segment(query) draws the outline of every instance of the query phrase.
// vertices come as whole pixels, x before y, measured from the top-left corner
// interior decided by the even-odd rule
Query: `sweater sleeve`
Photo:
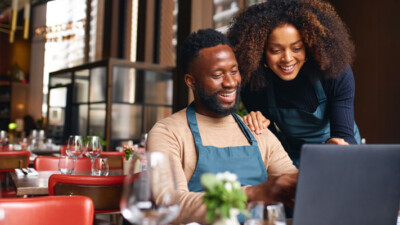
[[[147,148],[148,151],[159,151],[170,155],[170,159],[175,173],[177,186],[177,191],[176,195],[180,203],[180,213],[176,219],[171,224],[180,224],[184,223],[197,222],[201,224],[206,224],[206,208],[202,201],[203,193],[189,192],[187,184],[189,183],[186,178],[182,167],[181,148],[178,138],[165,124],[160,123],[156,123],[149,133]]]
[[[357,143],[354,137],[354,107],[353,107],[355,91],[355,85],[354,80],[353,73],[350,67],[351,66],[347,66],[346,71],[337,78],[332,80],[331,86],[328,95],[330,96],[329,101],[329,113],[330,121],[331,137],[335,137],[342,138],[350,144],[355,144]]]

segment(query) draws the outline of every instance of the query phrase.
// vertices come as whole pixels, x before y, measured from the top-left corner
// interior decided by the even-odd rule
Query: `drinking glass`
[[[250,217],[246,218],[245,225],[263,225],[264,221],[264,202],[262,201],[253,201],[248,203],[247,208],[250,214]]]
[[[91,171],[92,175],[98,175],[100,174],[96,174],[96,171],[94,166],[95,162],[95,159],[101,155],[102,150],[99,138],[98,136],[88,136],[87,139],[85,146],[85,155],[91,159]]]
[[[66,151],[67,155],[73,158],[74,162],[75,165],[76,163],[76,159],[82,156],[84,152],[83,144],[82,141],[82,137],[80,136],[75,135],[71,135],[68,140]]]
[[[73,159],[73,158],[66,156],[62,156],[59,158],[58,169],[61,174],[72,174],[74,173],[75,163]]]
[[[125,179],[123,192],[120,203],[122,215],[131,223],[135,224],[150,225],[162,225],[167,224],[173,220],[179,213],[179,197],[178,197],[174,171],[170,163],[168,155],[160,152],[152,152],[150,153],[138,153],[133,156],[129,172]]]
[[[109,168],[108,159],[106,158],[98,158],[94,160],[92,166],[92,175],[101,176],[108,176],[109,172]]]
[[[7,136],[7,132],[3,130],[1,130],[0,133],[0,147],[5,146],[6,146],[8,140]]]
[[[286,218],[283,203],[279,202],[278,203],[270,204],[266,206],[267,212],[268,225],[286,225]]]

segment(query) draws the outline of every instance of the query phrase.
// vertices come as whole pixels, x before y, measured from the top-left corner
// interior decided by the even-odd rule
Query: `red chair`
[[[34,166],[35,170],[40,171],[58,171],[58,167],[59,157],[47,156],[37,156],[34,161]],[[91,171],[91,162],[89,158],[83,157],[77,159],[75,167],[75,171]]]
[[[123,170],[123,164],[125,157],[125,152],[111,151],[105,151],[100,154],[100,157],[103,157],[108,159],[109,167],[110,170]]]
[[[66,151],[67,146],[66,145],[62,145],[61,147],[60,145],[60,155],[63,156],[67,156]]]
[[[17,198],[0,199],[0,210],[4,210],[4,215],[3,222],[0,218],[0,224],[15,225],[27,224],[34,225],[72,225],[70,224],[79,225],[92,225],[94,216],[94,208],[92,200],[90,198],[83,196],[45,196],[47,197]]]
[[[121,198],[124,179],[125,175],[117,176],[90,176],[74,175],[54,174],[50,176],[48,185],[49,195],[81,195],[89,197],[93,200],[95,211],[95,213],[118,212],[120,211],[119,203]]]
[[[30,152],[28,151],[1,151],[0,154],[0,172],[8,172],[12,171],[16,168],[26,168],[29,166],[29,162]]]
[[[0,179],[2,186],[0,197],[4,198],[7,197],[16,197],[16,193],[13,187],[10,183],[10,178],[8,173],[7,172],[13,171],[17,168],[26,168],[29,166],[29,162],[30,152],[28,151],[0,151]]]

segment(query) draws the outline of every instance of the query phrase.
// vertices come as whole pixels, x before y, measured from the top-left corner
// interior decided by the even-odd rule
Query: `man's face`
[[[238,100],[238,96],[241,78],[238,68],[238,64],[231,48],[227,45],[218,45],[213,47],[201,49],[199,53],[199,56],[192,61],[189,66],[189,74],[185,75],[185,80],[190,88],[192,89],[195,97],[195,102],[196,112],[205,115],[215,117],[220,117],[225,116],[235,111]]]

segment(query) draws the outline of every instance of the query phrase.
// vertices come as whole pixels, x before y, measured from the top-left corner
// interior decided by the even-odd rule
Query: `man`
[[[188,87],[193,91],[194,101],[190,106],[156,123],[150,132],[147,145],[149,151],[161,151],[169,154],[176,172],[181,211],[174,223],[182,223],[197,222],[202,224],[206,223],[206,208],[202,201],[202,187],[200,183],[200,178],[203,173],[213,173],[229,171],[236,174],[250,202],[261,200],[267,202],[281,201],[288,205],[293,205],[293,201],[297,176],[297,170],[278,140],[269,130],[258,136],[252,134],[235,112],[239,94],[241,79],[237,62],[228,40],[224,35],[214,30],[208,29],[191,34],[185,41],[181,49],[180,65],[185,73],[184,79]]]

